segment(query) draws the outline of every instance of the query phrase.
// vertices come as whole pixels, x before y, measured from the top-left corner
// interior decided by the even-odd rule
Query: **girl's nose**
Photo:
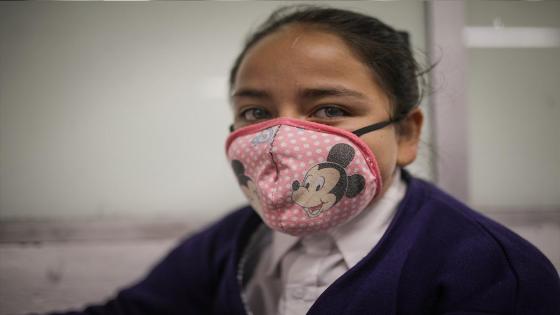
[[[288,104],[281,106],[278,111],[278,118],[288,118],[304,120],[306,116],[306,115],[299,110],[299,106],[290,104]]]

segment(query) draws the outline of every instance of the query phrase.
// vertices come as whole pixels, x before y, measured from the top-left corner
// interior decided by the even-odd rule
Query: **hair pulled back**
[[[247,39],[243,49],[236,59],[230,72],[229,83],[231,89],[235,83],[235,79],[240,65],[248,50],[263,38],[285,26],[292,24],[306,24],[337,35],[360,57],[363,63],[369,67],[376,81],[386,92],[391,102],[393,110],[392,119],[399,120],[405,116],[420,103],[422,97],[419,87],[418,78],[422,79],[419,67],[413,56],[409,42],[408,33],[396,30],[373,17],[346,10],[305,5],[295,5],[280,8],[273,12],[266,21],[255,30]]]

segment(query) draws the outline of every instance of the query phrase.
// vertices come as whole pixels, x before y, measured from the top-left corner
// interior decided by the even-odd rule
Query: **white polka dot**
[[[317,153],[322,153],[322,150],[321,149],[317,149],[316,152]]]
[[[295,146],[297,147],[294,147],[294,151],[299,151],[299,147]]]

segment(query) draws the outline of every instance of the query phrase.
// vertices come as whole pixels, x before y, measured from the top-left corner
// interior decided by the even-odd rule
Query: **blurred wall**
[[[244,202],[224,156],[224,143],[231,120],[227,96],[227,74],[246,34],[278,6],[295,2],[144,2],[140,3],[60,2],[0,3],[0,315],[71,308],[102,301],[118,289],[138,280],[178,239]],[[421,62],[425,59],[425,23],[424,4],[416,2],[332,2],[328,5],[353,9],[379,17],[395,27],[409,31]],[[429,123],[424,131],[424,144],[420,158],[411,169],[425,178],[432,178],[430,130]]]
[[[2,3],[0,7],[0,178],[0,220],[85,219],[174,217],[195,221],[214,218],[245,202],[224,157],[224,143],[231,120],[227,96],[227,77],[229,69],[247,33],[266,17],[272,9],[286,3],[278,2],[200,2],[102,3],[36,2],[32,3]],[[396,27],[410,32],[413,44],[419,51],[425,50],[423,3],[398,2],[384,3],[358,2],[327,2],[332,5],[356,10],[380,17]],[[430,149],[427,145],[414,170],[425,177],[431,178]],[[429,143],[429,125],[425,131],[425,142]]]
[[[523,38],[519,38],[516,44],[512,40],[510,47],[468,47],[467,96],[469,119],[469,144],[471,203],[481,208],[500,209],[537,209],[560,210],[560,45],[548,47],[524,45]],[[466,27],[487,27],[487,32],[519,29],[535,32],[529,36],[535,37],[547,29],[556,29],[556,34],[549,40],[560,44],[560,1],[546,1],[537,3],[523,2],[496,2],[468,1],[465,5]]]

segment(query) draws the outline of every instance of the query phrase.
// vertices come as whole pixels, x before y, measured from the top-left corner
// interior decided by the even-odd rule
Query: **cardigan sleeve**
[[[414,217],[408,219],[403,239],[410,246],[405,263],[399,278],[399,299],[407,302],[400,306],[408,314],[443,314],[448,315],[473,314],[560,315],[560,282],[558,272],[546,257],[534,246],[504,226],[474,211],[436,189],[430,186],[421,208],[413,212]],[[422,312],[418,309],[429,310]]]

